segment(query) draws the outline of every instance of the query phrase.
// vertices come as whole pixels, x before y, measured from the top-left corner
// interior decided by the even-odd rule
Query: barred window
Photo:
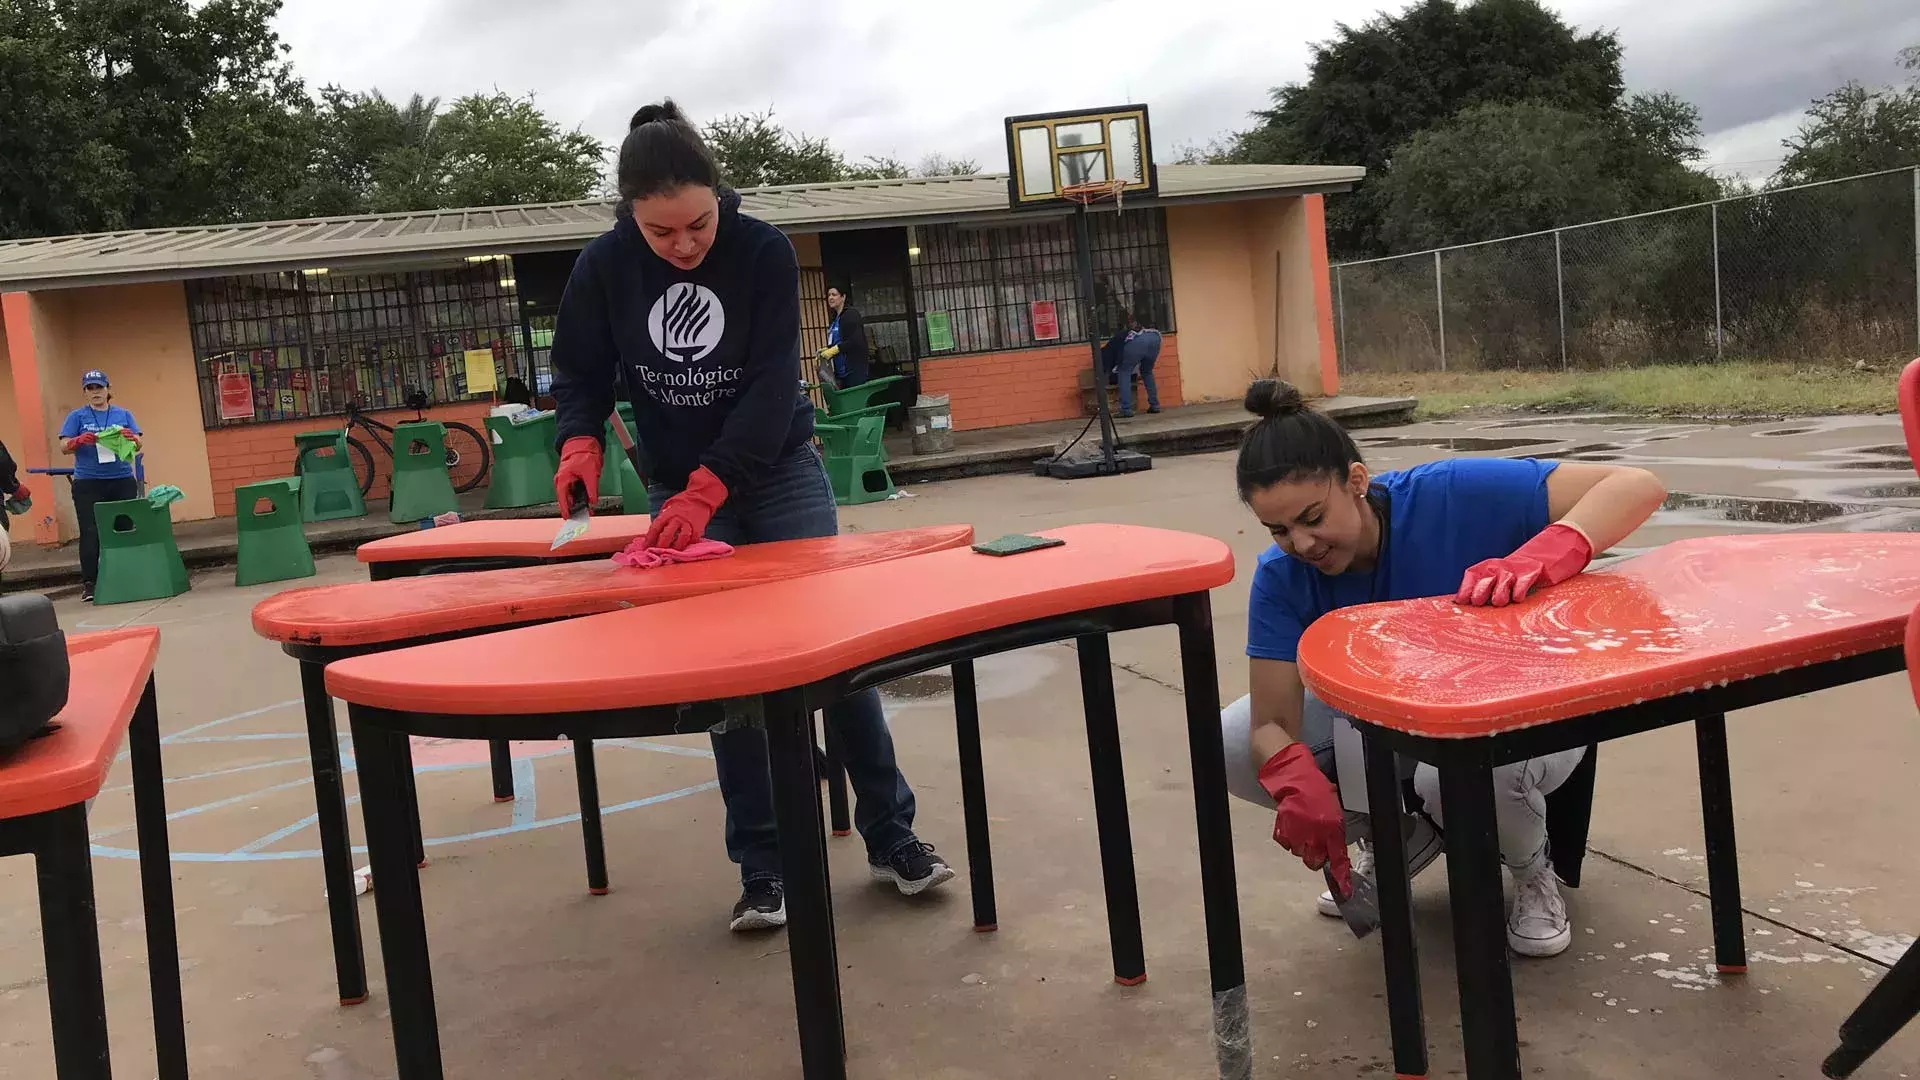
[[[912,271],[923,356],[1019,349],[1088,341],[1083,325],[1071,218],[1053,218],[1026,224],[975,226],[951,224],[918,227],[920,254],[913,262]],[[1091,213],[1088,220],[1095,291],[1095,335],[1103,337],[1118,329],[1127,310],[1143,325],[1169,332],[1175,331],[1170,266],[1163,210],[1153,209]]]
[[[207,428],[336,415],[352,401],[369,410],[402,407],[408,390],[422,390],[433,405],[490,396],[489,389],[469,392],[469,353],[491,352],[496,387],[509,375],[521,374],[519,305],[511,262],[503,257],[393,273],[305,271],[187,281],[188,317],[200,387],[204,422]]]

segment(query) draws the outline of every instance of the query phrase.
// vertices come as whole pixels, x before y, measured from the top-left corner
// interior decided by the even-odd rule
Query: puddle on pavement
[[[1581,455],[1607,453],[1626,449],[1619,443],[1587,443],[1549,453],[1534,455],[1535,458],[1543,460],[1554,460],[1574,458]]]
[[[1735,496],[1675,492],[1669,494],[1650,524],[1676,524],[1675,517],[1691,522],[1716,521],[1759,524],[1796,525],[1811,524],[1848,516],[1874,512],[1877,508],[1816,500],[1774,500]]]
[[[1782,437],[1809,433],[1817,429],[1809,427],[1787,427],[1753,432],[1754,437]]]
[[[883,685],[880,689],[885,696],[914,700],[924,700],[951,695],[953,691],[953,679],[949,670],[942,669],[905,677]]]
[[[1559,440],[1547,438],[1523,439],[1519,438],[1449,437],[1387,437],[1360,441],[1359,445],[1365,449],[1377,449],[1399,447],[1431,447],[1461,452],[1492,451],[1513,449],[1519,447],[1548,444]]]
[[[1920,481],[1906,481],[1899,483],[1876,485],[1849,489],[1841,493],[1849,497],[1869,499],[1907,499],[1920,498]]]

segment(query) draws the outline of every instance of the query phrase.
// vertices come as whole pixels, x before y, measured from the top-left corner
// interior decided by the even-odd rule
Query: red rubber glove
[[[97,433],[92,431],[83,431],[82,433],[68,440],[65,447],[71,451],[83,446],[94,445],[97,441]]]
[[[690,475],[685,490],[667,500],[654,516],[645,541],[646,546],[681,550],[702,539],[714,514],[728,496],[726,486],[709,470],[702,465]]]
[[[568,514],[571,488],[574,483],[583,484],[589,506],[597,502],[599,481],[604,464],[602,443],[598,439],[585,435],[569,438],[562,446],[559,465],[555,475],[556,500],[562,517]]]
[[[1501,607],[1522,600],[1535,588],[1558,584],[1578,574],[1591,562],[1593,555],[1591,541],[1576,528],[1562,522],[1549,526],[1508,557],[1479,562],[1466,571],[1455,599],[1458,604]]]
[[[1307,746],[1296,741],[1278,752],[1263,765],[1258,775],[1261,786],[1278,804],[1273,834],[1276,843],[1302,860],[1310,871],[1329,867],[1343,897],[1351,893],[1351,869],[1347,851],[1344,812],[1331,781],[1320,770]]]
[[[31,493],[28,487],[24,483],[19,485],[13,493],[12,498],[23,501],[31,498]]]

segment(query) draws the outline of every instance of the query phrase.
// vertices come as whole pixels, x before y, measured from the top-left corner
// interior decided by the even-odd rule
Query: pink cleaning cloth
[[[613,555],[612,560],[619,566],[646,569],[675,564],[705,561],[728,557],[734,553],[734,548],[726,543],[712,540],[700,540],[684,549],[645,546],[645,538],[633,540],[624,550]]]

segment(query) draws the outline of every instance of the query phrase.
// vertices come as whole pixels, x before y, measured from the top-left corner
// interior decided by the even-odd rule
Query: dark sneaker
[[[1150,414],[1154,414],[1156,415],[1161,413],[1161,408],[1157,406],[1147,408],[1147,412]]]
[[[784,927],[787,922],[782,883],[777,881],[755,881],[745,885],[741,896],[732,909],[730,931],[743,932]]]
[[[874,880],[892,883],[903,896],[915,896],[939,886],[952,879],[956,873],[938,855],[932,846],[916,840],[898,849],[883,863],[870,863],[870,871]]]
[[[93,583],[83,583],[80,592],[80,598],[82,602],[93,602],[95,590]]]

